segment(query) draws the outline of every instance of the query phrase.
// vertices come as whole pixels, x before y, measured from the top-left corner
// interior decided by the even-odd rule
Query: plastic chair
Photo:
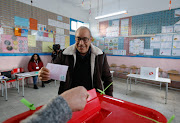
[[[117,65],[113,63],[113,64],[110,65],[110,72],[113,78],[114,71],[115,73],[116,71]]]
[[[133,66],[128,67],[130,68],[130,73],[133,74],[138,74],[138,70],[139,68],[138,67],[133,65]]]
[[[11,71],[11,76],[4,75],[5,72],[1,72],[1,75],[3,75],[9,78],[7,79],[9,80],[3,80],[1,81],[2,91],[2,96],[4,96],[4,86],[5,88],[5,92],[6,96],[5,94],[5,100],[7,101],[8,100],[7,93],[7,83],[13,84],[11,83],[16,82],[18,83],[15,83],[16,87],[18,91],[19,94],[19,79],[18,82],[15,76],[15,73],[19,72],[19,69],[17,68],[14,69]]]
[[[117,72],[118,74],[122,74],[125,75],[129,74],[127,68],[129,68],[125,65],[123,64],[118,67],[120,68]]]
[[[134,74],[138,74],[138,69],[140,69],[136,66],[135,65],[128,67],[130,68],[130,72],[127,73]],[[135,85],[137,83],[137,79],[135,79]],[[130,77],[130,79],[131,79],[131,78]]]
[[[173,82],[180,82],[180,74],[179,71],[176,70],[169,70],[169,71],[167,71],[167,74],[168,74],[168,78],[170,78],[171,79],[171,82],[173,81]],[[172,84],[172,83],[171,84]]]

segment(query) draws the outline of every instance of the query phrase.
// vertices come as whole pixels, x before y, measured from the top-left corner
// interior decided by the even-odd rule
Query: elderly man
[[[66,78],[66,82],[61,82],[60,85],[58,94],[60,94],[65,91],[72,88],[79,86],[83,86],[88,90],[93,89],[91,88],[99,89],[103,90],[106,87],[112,82],[112,78],[110,72],[109,67],[105,53],[104,53],[97,47],[92,44],[91,45],[92,37],[90,30],[86,27],[82,26],[76,30],[75,37],[76,44],[75,42],[75,44],[68,47],[60,54],[58,56],[53,63],[58,64],[65,65],[69,66]],[[49,72],[46,68],[42,68],[39,73],[39,79],[45,81],[49,79]],[[104,92],[108,95],[112,96],[113,89],[113,85],[112,85]]]

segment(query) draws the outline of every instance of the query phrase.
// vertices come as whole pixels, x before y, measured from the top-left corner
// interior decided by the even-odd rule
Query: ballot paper
[[[50,78],[56,80],[64,81],[64,83],[66,79],[66,75],[68,68],[68,66],[55,64],[49,63],[48,63],[46,67],[48,70],[49,68],[50,74]]]

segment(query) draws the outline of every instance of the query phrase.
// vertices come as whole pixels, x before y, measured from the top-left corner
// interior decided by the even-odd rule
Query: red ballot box
[[[98,93],[96,93],[95,89],[91,89],[93,90],[88,91],[89,95],[90,95],[87,101],[87,103],[83,111],[73,112],[73,115],[71,119],[68,123],[112,123],[130,123],[134,122],[139,123],[154,123],[153,119],[154,120],[163,123],[167,123],[167,121],[166,117],[159,112],[155,110],[139,105],[122,100],[105,95],[102,95]],[[33,114],[35,111],[28,111],[21,114],[15,116],[3,122],[6,123],[18,123],[22,120]],[[36,111],[38,110],[43,106],[39,106]]]

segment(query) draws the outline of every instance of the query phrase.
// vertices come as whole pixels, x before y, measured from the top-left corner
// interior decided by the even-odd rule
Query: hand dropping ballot
[[[67,71],[68,70],[68,66],[56,64],[48,63],[46,67],[48,70],[49,68],[50,74],[50,78],[56,80],[64,81],[65,83]]]

